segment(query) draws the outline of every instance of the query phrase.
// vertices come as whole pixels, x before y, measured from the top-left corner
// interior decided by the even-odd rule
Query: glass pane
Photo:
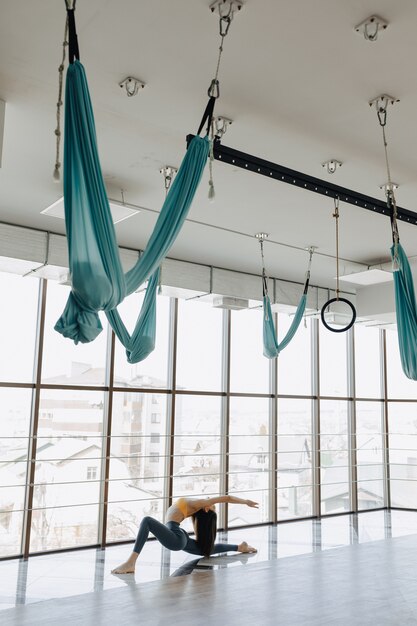
[[[382,416],[383,404],[378,402],[356,402],[356,428],[357,432],[356,441],[357,450],[358,498],[358,510],[365,510],[384,506],[384,490],[383,486],[384,466],[382,423]]]
[[[102,442],[104,403],[104,392],[65,390],[42,390],[40,399],[36,465],[33,507],[35,509],[32,522],[31,551],[42,551],[97,542],[101,470],[102,472]]]
[[[245,491],[262,493],[262,506],[266,508],[261,516],[264,522],[269,520],[270,443],[269,436],[269,400],[265,398],[246,398],[231,397],[230,403],[229,450],[229,492]],[[247,496],[253,500],[257,498]]]
[[[320,448],[321,480],[322,484],[321,495],[321,512],[324,514],[350,511],[350,500],[348,442],[347,417],[348,405],[347,401],[323,400],[320,403]]]
[[[212,307],[210,303],[178,300],[178,332],[177,355],[177,389],[183,389],[209,391],[221,391],[222,357],[222,329],[223,311]]]
[[[100,319],[104,330],[93,342],[75,345],[73,341],[64,337],[53,329],[64,309],[70,291],[68,287],[48,281],[42,372],[42,382],[60,385],[81,385],[90,386],[105,385],[105,379],[107,323],[104,315],[100,313]]]
[[[417,382],[406,377],[402,369],[400,358],[397,330],[386,331],[387,374],[387,393],[389,398],[396,398],[417,399]]]
[[[305,317],[305,321],[301,323],[294,337],[288,346],[280,353],[278,361],[278,392],[281,394],[296,395],[311,395],[311,320]],[[279,342],[284,337],[293,320],[293,317],[280,313],[278,317]]]
[[[301,485],[293,485],[282,488],[279,487],[277,491],[277,507],[279,520],[300,518],[301,517],[310,517],[314,514],[312,513],[313,487],[310,485]],[[281,478],[279,484],[282,484]]]
[[[216,472],[220,464],[221,397],[205,396],[177,395],[176,401],[174,452],[176,456],[174,468],[173,491],[174,498],[182,496],[198,496],[215,495],[219,493],[220,486],[219,477]]]
[[[319,327],[319,331],[320,377],[320,394],[323,396],[347,396],[347,333],[337,333],[327,330],[320,322]]]
[[[52,550],[87,545],[96,544],[98,540],[98,505],[87,505],[85,506],[65,506],[58,508],[42,508],[34,510],[32,516],[30,551],[35,552]]]
[[[20,553],[20,547],[23,516],[22,511],[24,504],[27,462],[32,395],[32,389],[0,388],[0,527],[0,556],[12,556]]]
[[[155,349],[144,361],[134,364],[128,364],[125,348],[116,337],[115,347],[114,386],[126,386],[150,388],[167,388],[168,351],[170,298],[157,295],[156,337]],[[131,332],[134,327],[142,305],[145,292],[132,294],[124,300],[118,308],[120,314],[127,328]]]
[[[380,345],[380,331],[376,328],[371,328],[364,326],[354,325],[355,347],[355,374],[356,396],[365,398],[372,397],[382,397],[380,369],[381,364]]]
[[[151,516],[161,522],[163,522],[165,510],[167,509],[166,503],[161,499],[117,502],[108,504],[107,531],[107,542],[124,541],[137,538],[136,537],[141,520],[145,516]]]
[[[277,467],[278,475],[277,512],[278,520],[300,517],[309,517],[312,513],[312,413],[312,401],[299,399],[278,399],[278,433],[277,444],[278,454]]]
[[[232,392],[269,393],[269,360],[263,356],[262,310],[243,310],[241,311],[232,311],[231,320],[231,358],[230,387]]]
[[[162,521],[164,512],[162,496],[164,495],[165,475],[169,466],[167,459],[168,444],[166,434],[166,416],[167,398],[166,394],[126,392],[115,392],[113,396],[113,408],[109,491],[108,524],[109,541],[114,541],[132,538],[136,535],[141,518],[146,515],[150,515]]]
[[[417,508],[417,497],[416,493],[417,477],[417,403],[411,402],[390,402],[388,406],[390,475],[391,505],[395,507],[408,508]]]
[[[267,488],[263,490],[243,491],[237,491],[231,486],[229,489],[229,493],[240,498],[253,500],[259,503],[259,508],[254,508],[243,505],[233,504],[228,504],[228,521],[229,527],[257,524],[269,521],[269,508],[268,504],[269,500],[269,492]],[[265,479],[268,477],[265,473]]]
[[[3,500],[2,502],[1,488],[0,490],[0,557],[8,557],[15,556],[21,553],[21,546],[23,519],[23,512],[19,511],[15,511],[7,506]],[[2,589],[4,589],[5,580],[2,583]]]
[[[7,295],[0,308],[0,344],[1,348],[0,361],[0,381],[7,382],[33,382],[37,316],[39,285],[39,279],[25,278],[11,274],[0,272],[0,292]]]

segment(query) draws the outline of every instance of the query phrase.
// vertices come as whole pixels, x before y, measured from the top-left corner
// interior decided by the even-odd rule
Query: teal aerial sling
[[[391,254],[394,265],[397,269],[393,272],[395,295],[397,327],[400,355],[402,367],[405,374],[410,379],[417,380],[417,308],[413,280],[408,259],[399,241],[391,247]]]
[[[263,352],[264,356],[270,359],[276,358],[283,349],[290,343],[297,331],[305,311],[310,276],[313,248],[309,248],[309,263],[306,276],[303,293],[298,305],[292,322],[285,336],[280,343],[278,343],[268,290],[268,282],[265,267],[263,249],[263,237],[260,237],[262,264],[263,303]]]
[[[69,47],[69,64],[66,81],[64,151],[64,193],[65,217],[72,288],[64,311],[55,326],[56,331],[78,343],[92,342],[103,329],[97,312],[103,309],[116,334],[125,347],[129,363],[134,363],[143,360],[155,348],[156,298],[160,264],[173,244],[185,220],[203,173],[209,152],[208,131],[210,127],[216,96],[211,95],[197,134],[191,141],[174,181],[170,188],[146,248],[135,266],[125,274],[122,267],[113,223],[99,160],[93,112],[84,68],[80,62],[73,9],[68,9]],[[132,335],[129,334],[117,310],[118,303],[149,280],[144,301]],[[207,120],[207,135],[203,138],[199,136]]]
[[[377,115],[382,132],[388,182],[386,186],[387,205],[390,215],[393,245],[390,250],[393,263],[393,272],[396,314],[398,341],[401,363],[404,374],[410,379],[417,380],[417,307],[412,274],[407,256],[400,243],[397,219],[397,209],[388,156],[388,146],[385,129],[387,120],[387,108],[389,101],[389,96],[380,96],[374,103],[376,107]]]

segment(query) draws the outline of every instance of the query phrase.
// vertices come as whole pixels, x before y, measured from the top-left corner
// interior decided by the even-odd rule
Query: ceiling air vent
[[[213,298],[213,307],[218,308],[232,310],[236,310],[247,309],[249,306],[249,301],[245,299],[238,298],[232,297],[221,296]]]
[[[127,219],[140,212],[139,210],[115,201],[109,201],[113,222],[115,224]],[[41,214],[64,219],[65,217],[63,197],[62,197],[45,209],[41,211]]]

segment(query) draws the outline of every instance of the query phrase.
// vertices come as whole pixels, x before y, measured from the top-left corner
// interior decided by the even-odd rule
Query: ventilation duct
[[[230,310],[238,310],[247,309],[249,306],[249,301],[245,299],[225,296],[222,296],[213,298],[213,307],[218,308]]]

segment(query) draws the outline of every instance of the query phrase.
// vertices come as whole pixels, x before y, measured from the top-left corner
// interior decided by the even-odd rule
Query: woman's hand
[[[249,500],[246,500],[246,505],[252,508],[259,508],[259,504],[257,502]]]

